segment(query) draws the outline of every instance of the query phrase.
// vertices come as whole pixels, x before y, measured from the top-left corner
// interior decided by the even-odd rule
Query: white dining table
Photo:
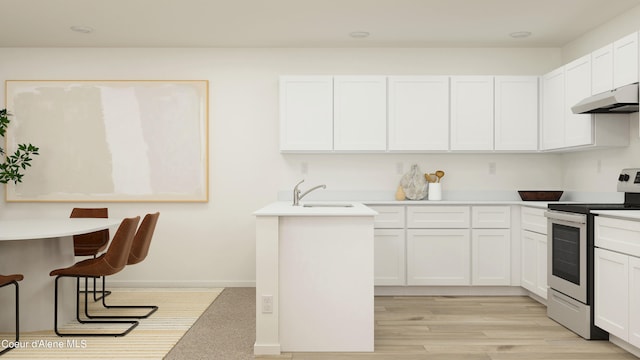
[[[52,270],[73,265],[75,261],[73,242],[73,235],[88,233],[105,229],[116,229],[122,220],[113,218],[64,218],[60,219],[36,219],[0,220],[0,274],[22,273],[25,279],[20,282],[20,332],[53,330],[54,314],[54,277],[48,275]],[[62,278],[60,282],[59,322],[63,324],[75,318],[75,278]],[[13,307],[15,294],[12,286],[0,288],[0,332],[13,332],[15,323]]]

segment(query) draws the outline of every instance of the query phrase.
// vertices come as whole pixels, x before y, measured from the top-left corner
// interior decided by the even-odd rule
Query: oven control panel
[[[640,193],[640,168],[626,168],[621,171],[618,177],[617,190],[619,192],[625,192]]]

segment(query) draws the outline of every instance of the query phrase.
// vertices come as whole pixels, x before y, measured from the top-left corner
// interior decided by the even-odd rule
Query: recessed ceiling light
[[[86,26],[71,26],[70,29],[75,32],[86,34],[92,33],[94,30],[93,28]]]
[[[350,33],[349,32],[349,36],[353,38],[360,39],[366,38],[369,37],[370,33],[365,31],[354,31]]]
[[[513,32],[509,34],[510,37],[519,39],[522,38],[526,38],[532,35],[532,33],[528,31],[516,31],[518,32]]]

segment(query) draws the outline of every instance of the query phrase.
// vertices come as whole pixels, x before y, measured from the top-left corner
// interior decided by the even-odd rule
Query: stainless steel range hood
[[[638,92],[638,83],[633,83],[635,84],[626,85],[613,90],[591,96],[581,101],[572,107],[572,112],[577,114],[586,113],[629,113],[638,112],[639,108],[638,101],[639,97]]]

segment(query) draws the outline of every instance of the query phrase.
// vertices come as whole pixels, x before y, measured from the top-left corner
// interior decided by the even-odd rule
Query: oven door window
[[[552,271],[553,275],[559,277],[580,286],[580,228],[559,224],[553,224],[552,231],[553,250],[552,259]]]

